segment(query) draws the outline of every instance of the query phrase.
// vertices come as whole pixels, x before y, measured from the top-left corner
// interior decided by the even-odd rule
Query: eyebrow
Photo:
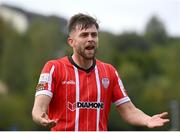
[[[90,34],[96,34],[97,36],[98,32],[89,32],[83,31],[85,32],[82,32],[78,35]]]

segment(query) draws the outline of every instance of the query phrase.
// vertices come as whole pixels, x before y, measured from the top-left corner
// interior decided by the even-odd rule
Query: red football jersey
[[[109,64],[104,63],[98,60],[94,60],[93,64],[90,68],[86,70],[80,67],[73,61],[71,57],[65,57],[60,59],[48,61],[45,65],[40,76],[38,86],[36,92],[36,96],[43,94],[50,96],[52,98],[48,110],[48,114],[50,119],[58,119],[57,125],[50,130],[72,130],[79,131],[83,130],[87,131],[102,130],[107,130],[108,117],[110,108],[112,102],[117,106],[130,100],[125,91],[124,87],[120,78],[117,72],[113,66]]]

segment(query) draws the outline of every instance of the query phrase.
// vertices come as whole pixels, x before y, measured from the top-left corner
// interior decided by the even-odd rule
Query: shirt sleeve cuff
[[[42,95],[40,94],[46,95],[52,98],[53,95],[51,91],[47,90],[40,90],[42,91],[37,91],[35,95],[35,96]]]
[[[129,97],[125,97],[123,98],[118,100],[113,103],[117,106],[130,101],[130,98]]]

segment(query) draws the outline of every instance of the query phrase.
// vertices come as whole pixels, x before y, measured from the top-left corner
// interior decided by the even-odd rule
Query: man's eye
[[[80,35],[83,37],[87,37],[88,35],[88,33],[84,33]]]
[[[92,37],[96,37],[97,35],[97,33],[92,33],[91,35]]]

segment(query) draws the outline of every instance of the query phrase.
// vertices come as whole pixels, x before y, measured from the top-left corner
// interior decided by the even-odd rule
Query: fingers
[[[41,116],[41,120],[40,123],[42,126],[49,127],[49,128],[54,127],[57,123],[58,120],[50,120],[47,114],[45,113],[44,112]]]
[[[157,115],[160,117],[164,117],[168,115],[168,112],[164,112]]]
[[[50,120],[42,119],[40,124],[43,126],[48,127],[50,128],[55,126],[57,123],[57,121],[55,120]]]
[[[164,119],[163,122],[166,123],[170,121],[169,119]]]
[[[168,112],[164,112],[157,115],[162,119],[163,124],[169,122],[171,120],[167,119],[164,119],[164,116],[165,118],[168,114]]]
[[[53,120],[49,120],[48,123],[45,124],[45,126],[50,128],[55,126],[57,123],[57,122]]]
[[[164,112],[158,115],[160,116],[158,117],[162,118],[166,117],[168,114],[168,112]],[[169,122],[171,120],[167,119],[163,119],[164,123]]]
[[[166,112],[165,112],[152,116],[151,120],[149,122],[149,126],[147,127],[151,128],[160,127],[164,125],[165,124],[171,120],[165,118],[166,115],[167,117],[168,113]]]

